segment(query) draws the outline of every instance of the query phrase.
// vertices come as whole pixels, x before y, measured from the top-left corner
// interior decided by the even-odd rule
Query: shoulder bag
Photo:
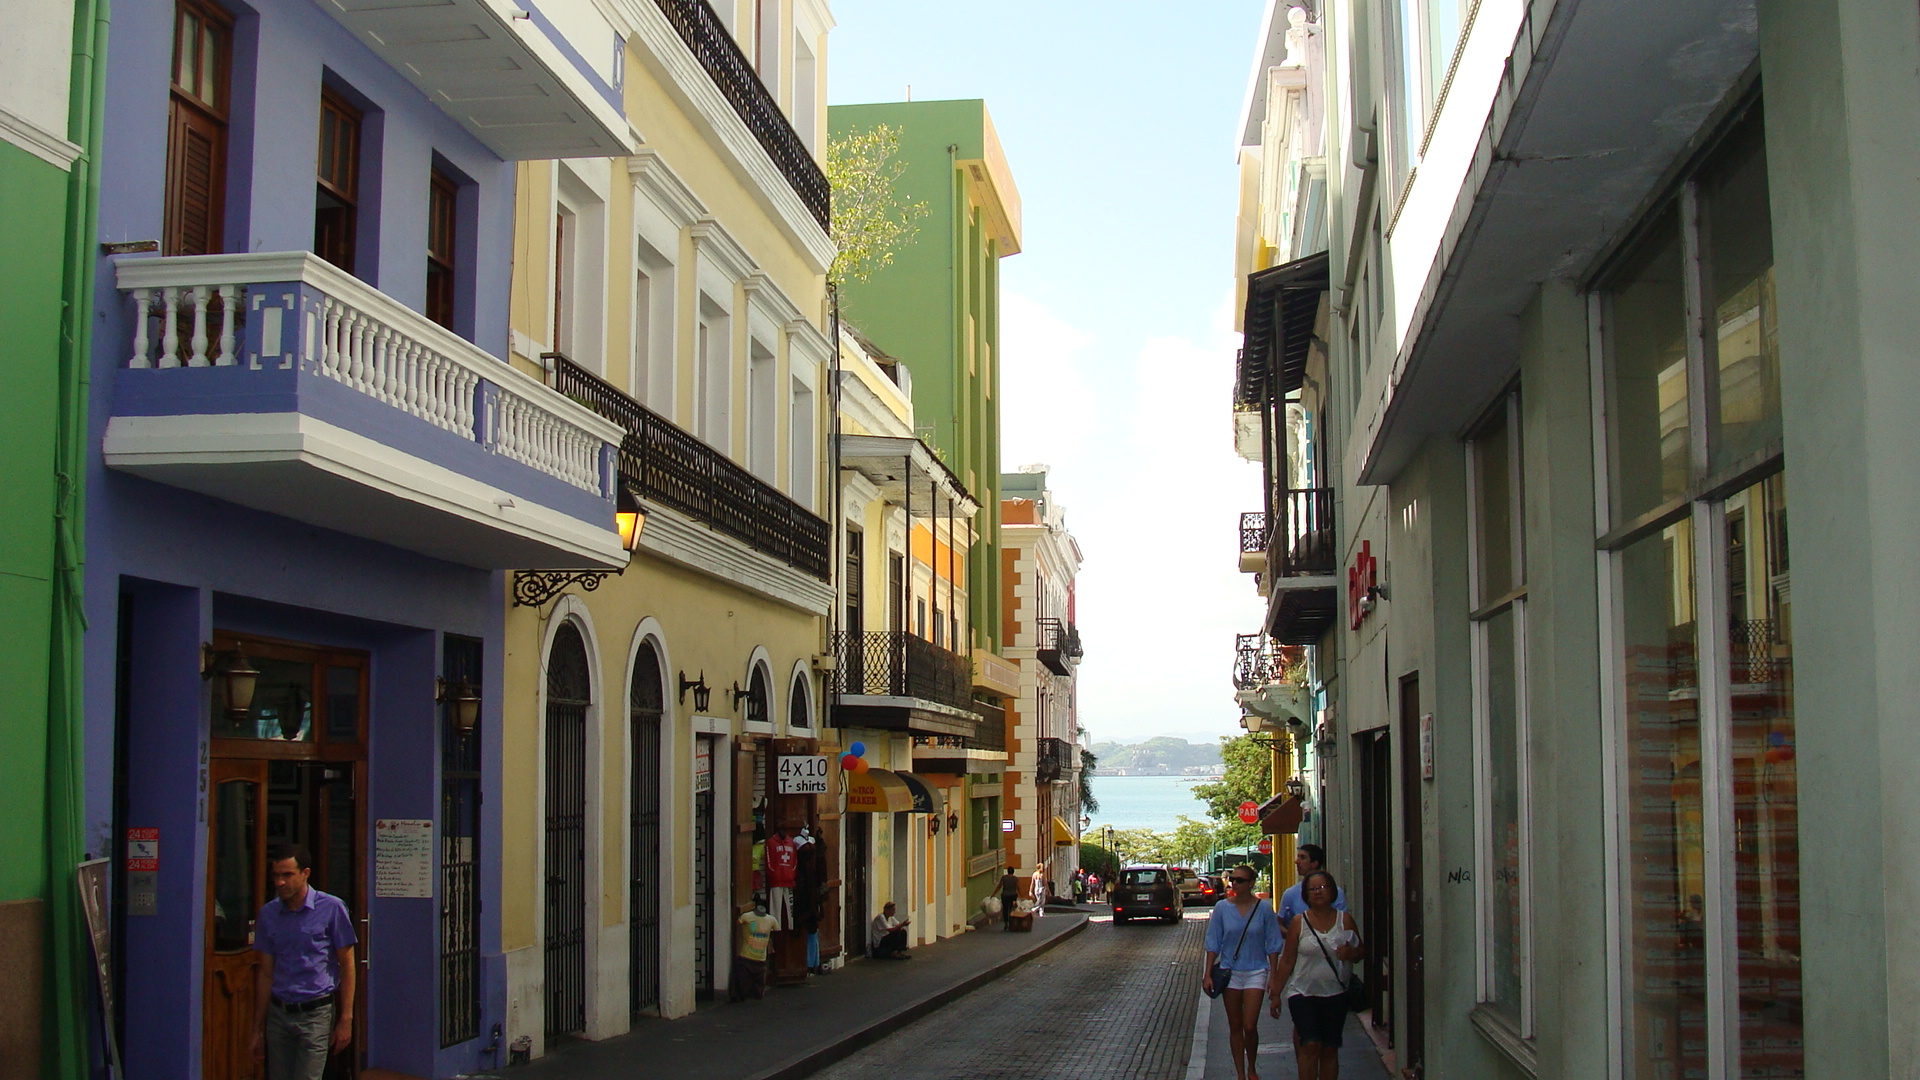
[[[1344,984],[1344,991],[1340,996],[1343,1003],[1350,1012],[1364,1011],[1370,1004],[1365,983],[1361,976],[1351,970]],[[1327,949],[1324,940],[1304,912],[1300,917],[1303,923],[1315,937],[1318,944],[1332,971],[1338,976],[1337,962]],[[1340,920],[1336,919],[1336,927],[1340,925]]]
[[[1213,989],[1207,993],[1209,997],[1218,997],[1226,989],[1232,973],[1225,962],[1218,962],[1211,968],[1212,984]],[[1253,911],[1249,913],[1232,955],[1237,959],[1239,951],[1254,918],[1261,914],[1263,907],[1263,902],[1257,900]]]

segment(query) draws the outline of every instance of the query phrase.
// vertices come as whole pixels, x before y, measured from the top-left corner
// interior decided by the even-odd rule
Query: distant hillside
[[[1137,743],[1094,742],[1091,748],[1098,757],[1097,774],[1110,776],[1125,775],[1192,775],[1218,773],[1221,769],[1221,755],[1218,742],[1196,743],[1173,737],[1156,737]]]

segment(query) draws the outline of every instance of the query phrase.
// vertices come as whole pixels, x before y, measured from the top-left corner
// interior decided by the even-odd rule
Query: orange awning
[[[877,768],[870,768],[864,772],[845,772],[847,800],[846,812],[865,813],[903,813],[913,811],[914,797],[907,784],[891,771]]]
[[[1070,845],[1075,843],[1075,838],[1071,830],[1061,818],[1056,816],[1052,818],[1052,829],[1055,846],[1064,845]]]

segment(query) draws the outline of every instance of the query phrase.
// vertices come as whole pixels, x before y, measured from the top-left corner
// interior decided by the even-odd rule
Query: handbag
[[[1213,989],[1206,994],[1211,998],[1217,998],[1225,991],[1231,978],[1231,969],[1223,962],[1217,962],[1210,970]],[[1253,911],[1249,913],[1233,952],[1236,959],[1253,920],[1261,912],[1262,903],[1257,900]]]
[[[1340,999],[1347,1009],[1352,1012],[1362,1011],[1369,1007],[1370,1003],[1365,982],[1359,974],[1350,969]],[[1337,962],[1328,951],[1320,934],[1312,925],[1310,920],[1304,913],[1301,920],[1314,935],[1319,946],[1330,967],[1337,975],[1338,971]]]

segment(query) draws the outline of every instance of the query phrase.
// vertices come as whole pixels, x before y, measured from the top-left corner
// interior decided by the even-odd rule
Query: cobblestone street
[[[814,1075],[821,1080],[953,1080],[1177,1080],[1184,1075],[1193,1034],[1205,917],[1196,911],[1177,926],[1140,924],[1118,927],[1101,917],[1076,937],[991,984]]]

